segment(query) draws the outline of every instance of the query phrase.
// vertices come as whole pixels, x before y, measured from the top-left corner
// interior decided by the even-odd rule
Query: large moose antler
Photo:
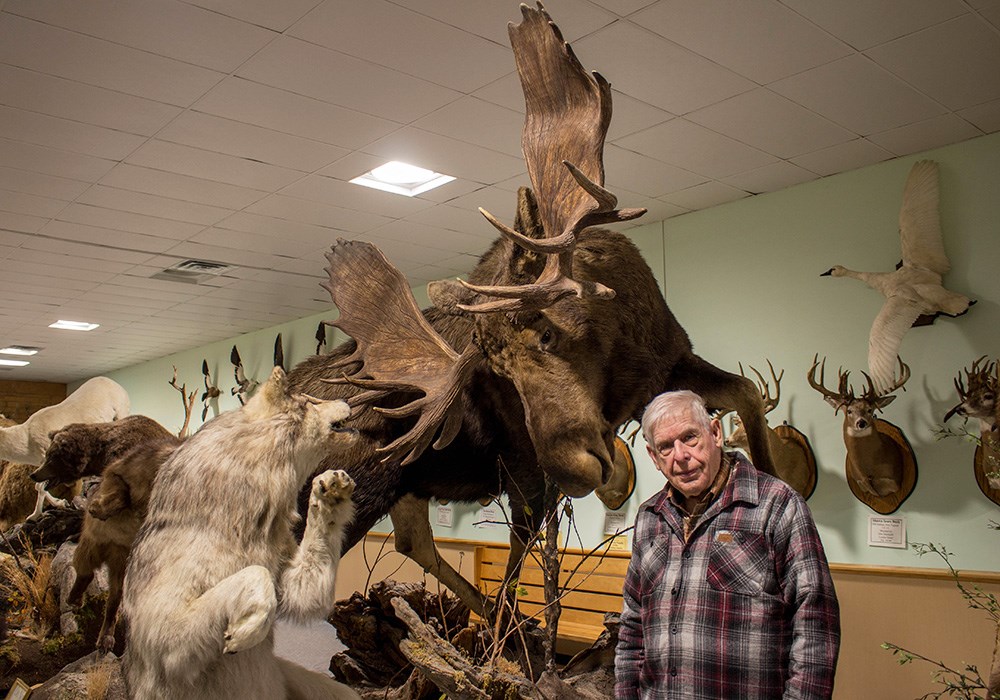
[[[424,394],[399,408],[373,408],[389,417],[403,418],[420,414],[416,424],[404,435],[378,450],[388,459],[403,458],[403,465],[416,460],[431,442],[440,427],[440,434],[433,447],[439,450],[451,442],[461,427],[461,404],[455,401],[479,353],[473,343],[459,356],[430,325],[419,309],[405,277],[370,243],[339,239],[327,254],[329,281],[321,283],[340,310],[339,320],[330,323],[352,337],[356,343],[356,350],[334,366],[340,370],[362,362],[350,376],[325,380],[331,383],[348,383],[367,389],[347,401],[352,408],[374,402],[394,391]]]
[[[591,226],[629,220],[645,214],[645,209],[616,210],[617,198],[604,188],[603,147],[612,112],[610,84],[597,73],[587,73],[539,1],[537,10],[522,4],[522,23],[507,25],[526,104],[526,117],[522,135],[522,147],[545,235],[544,240],[531,239],[505,225],[483,209],[479,210],[502,234],[527,250],[548,255],[542,272],[534,284],[510,286],[477,286],[461,281],[469,290],[501,299],[460,307],[471,312],[513,311],[543,308],[570,294],[613,298],[614,291],[599,283],[575,280],[572,276],[572,259],[578,233]]]

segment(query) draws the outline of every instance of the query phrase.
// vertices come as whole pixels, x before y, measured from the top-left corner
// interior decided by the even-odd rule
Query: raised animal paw
[[[351,511],[351,499],[355,486],[353,479],[344,470],[327,470],[313,479],[310,498],[310,518],[314,513],[328,522],[343,520]]]
[[[232,608],[229,613],[228,625],[224,635],[224,652],[229,655],[251,648],[264,641],[271,629],[277,607],[275,593],[269,573],[263,567],[250,566],[233,576],[242,576],[245,580],[239,582],[242,589],[237,597],[231,601]]]

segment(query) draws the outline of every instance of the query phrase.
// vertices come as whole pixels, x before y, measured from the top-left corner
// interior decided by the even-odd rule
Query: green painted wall
[[[868,331],[883,298],[857,281],[818,276],[836,262],[855,269],[890,270],[899,258],[897,221],[903,183],[915,155],[630,230],[661,283],[670,306],[705,359],[734,372],[738,362],[763,367],[767,358],[784,371],[781,404],[770,417],[772,425],[787,419],[810,438],[820,466],[818,486],[810,502],[831,561],[898,566],[936,566],[939,562],[919,560],[909,551],[866,546],[867,507],[852,496],[845,480],[841,420],[804,379],[814,353],[827,356],[832,371],[840,364],[858,374],[866,365]],[[932,431],[956,400],[952,378],[979,355],[1000,356],[1000,236],[1000,134],[920,154],[940,162],[944,242],[953,266],[945,284],[980,301],[967,316],[912,330],[905,338],[901,354],[913,371],[907,390],[886,410],[885,418],[902,428],[916,451],[919,475],[915,491],[895,515],[905,517],[909,541],[940,541],[956,552],[955,564],[963,569],[1000,570],[1000,533],[987,529],[989,519],[1000,520],[1000,508],[981,495],[972,474],[973,445],[954,439],[935,441]],[[176,364],[180,380],[201,393],[201,359],[206,358],[224,393],[234,384],[228,353],[236,342],[251,376],[262,380],[269,370],[275,333],[283,332],[286,359],[293,364],[313,352],[316,323],[337,314],[333,311],[121,370],[110,375],[130,391],[134,412],[147,414],[175,431],[183,421],[179,395],[166,385]],[[575,502],[575,531],[562,537],[569,546],[592,546],[602,539],[604,509],[593,495]],[[454,504],[453,527],[434,526],[439,536],[491,540],[505,539],[503,530],[477,528],[478,506]],[[631,524],[638,504],[661,487],[662,479],[646,456],[640,436],[634,451],[639,474],[636,493],[622,510]],[[226,393],[220,400],[220,410],[235,408],[237,401]],[[199,402],[192,428],[201,423]]]

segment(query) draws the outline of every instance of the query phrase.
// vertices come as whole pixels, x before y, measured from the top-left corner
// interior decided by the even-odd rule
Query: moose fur
[[[46,481],[49,487],[78,479],[87,476],[97,476],[103,473],[106,467],[140,445],[150,442],[167,440],[175,436],[154,420],[142,415],[133,415],[118,420],[99,423],[73,423],[54,433],[42,464],[31,476],[37,481]]]
[[[312,481],[304,537],[297,547],[291,531],[297,494],[315,471],[323,454],[341,454],[354,440],[353,432],[338,427],[351,411],[344,402],[320,402],[301,395],[288,395],[284,371],[276,367],[267,383],[242,409],[223,414],[207,423],[173,453],[158,473],[145,522],[134,545],[127,569],[122,608],[128,620],[126,675],[131,699],[181,700],[358,698],[348,687],[274,657],[272,623],[276,613],[301,620],[325,616],[333,606],[335,573],[339,561],[343,529],[351,517],[353,482],[343,471],[327,470]]]
[[[439,283],[431,292],[436,305],[423,313],[435,330],[460,354],[473,342],[482,353],[459,397],[463,411],[461,431],[445,449],[428,451],[404,468],[397,459],[384,464],[376,450],[412,427],[413,420],[396,420],[368,409],[353,422],[361,438],[345,457],[327,457],[321,468],[341,463],[357,484],[355,518],[344,539],[345,550],[357,543],[378,519],[393,510],[397,549],[409,554],[460,594],[475,610],[477,593],[433,555],[425,499],[432,497],[468,502],[506,492],[513,521],[511,566],[541,522],[546,474],[568,495],[582,496],[605,482],[611,473],[613,433],[626,421],[639,418],[645,405],[661,391],[684,387],[699,392],[712,407],[736,408],[750,427],[751,449],[760,468],[771,471],[760,396],[751,381],[716,368],[693,353],[689,337],[667,307],[648,264],[626,235],[605,230],[587,230],[581,233],[573,257],[574,278],[602,283],[615,290],[614,300],[567,296],[543,311],[468,315],[456,307],[467,300],[467,289]],[[503,238],[497,240],[469,276],[472,284],[511,285],[534,281],[544,261]],[[323,383],[347,370],[335,367],[354,352],[355,342],[349,341],[326,355],[309,357],[290,372],[289,380],[294,390],[325,398],[349,397],[357,393],[356,387]],[[530,190],[521,190],[517,229],[536,238],[541,229]],[[381,405],[397,405],[413,397],[398,394]]]
[[[73,554],[72,565],[76,573],[76,579],[68,597],[70,604],[79,605],[98,568],[103,564],[108,568],[109,590],[98,640],[98,649],[106,653],[115,646],[115,626],[128,556],[141,525],[145,518],[155,477],[160,467],[183,441],[161,428],[163,435],[147,436],[119,459],[113,462],[104,470],[100,484],[89,500],[78,545]]]

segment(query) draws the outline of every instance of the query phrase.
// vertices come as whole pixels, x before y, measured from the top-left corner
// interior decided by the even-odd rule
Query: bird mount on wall
[[[947,412],[943,419],[945,423],[954,415],[961,415],[967,422],[970,418],[978,421],[979,433],[974,459],[974,473],[978,486],[985,496],[996,504],[1000,505],[1000,430],[998,426],[1000,415],[1000,405],[997,401],[997,393],[1000,388],[1000,362],[986,361],[986,356],[982,356],[965,369],[966,381],[962,380],[961,373],[953,380],[961,402]],[[956,434],[943,427],[941,434],[945,436]],[[975,438],[975,434],[965,431],[968,436]]]
[[[203,359],[202,371],[205,388],[205,390],[202,394],[201,399],[203,407],[201,418],[204,423],[210,407],[214,405],[216,416],[218,413],[218,405],[217,400],[221,393],[218,387],[216,386],[217,382],[212,380],[209,371],[207,360]]]
[[[231,394],[236,397],[241,405],[245,405],[248,398],[259,385],[258,381],[247,378],[241,357],[239,353],[236,345],[234,345],[231,351],[230,360],[234,367],[234,377],[236,384],[231,390]]]
[[[786,422],[772,429],[768,426],[768,440],[776,475],[806,499],[810,497],[815,489],[818,471],[814,454],[806,436]],[[771,396],[769,383],[754,367],[750,366],[751,371],[757,376],[757,386],[763,402],[765,415],[776,408],[780,400],[780,383],[785,370],[776,375],[772,362],[766,360],[775,386],[775,396]],[[731,420],[734,430],[726,439],[727,446],[739,448],[749,453],[746,431],[740,418],[736,416]],[[739,364],[741,373],[744,377],[742,364]]]
[[[319,321],[315,335],[317,343],[315,355],[323,355],[327,348],[327,341],[326,330],[327,322],[323,321]]]
[[[838,391],[826,389],[824,379],[825,357],[822,364],[816,356],[807,377],[809,383],[837,412],[844,410],[843,436],[847,452],[845,466],[848,484],[854,496],[880,514],[889,514],[896,511],[912,492],[917,481],[917,467],[914,452],[905,436],[897,426],[874,416],[897,397],[891,393],[903,387],[910,375],[909,367],[899,360],[899,377],[892,386],[880,391],[875,387],[871,377],[864,373],[868,386],[861,395],[856,397],[853,388],[849,384],[849,372],[839,370]],[[817,366],[820,371],[819,380],[815,376]]]
[[[924,159],[914,164],[906,181],[899,218],[899,231],[902,259],[893,272],[859,272],[836,265],[822,275],[857,278],[884,295],[886,299],[870,330],[868,360],[869,373],[876,389],[882,391],[894,383],[895,362],[904,334],[915,325],[929,325],[938,315],[961,316],[976,302],[961,294],[948,290],[942,284],[942,276],[950,270],[950,264],[944,249],[940,223],[938,164]]]

